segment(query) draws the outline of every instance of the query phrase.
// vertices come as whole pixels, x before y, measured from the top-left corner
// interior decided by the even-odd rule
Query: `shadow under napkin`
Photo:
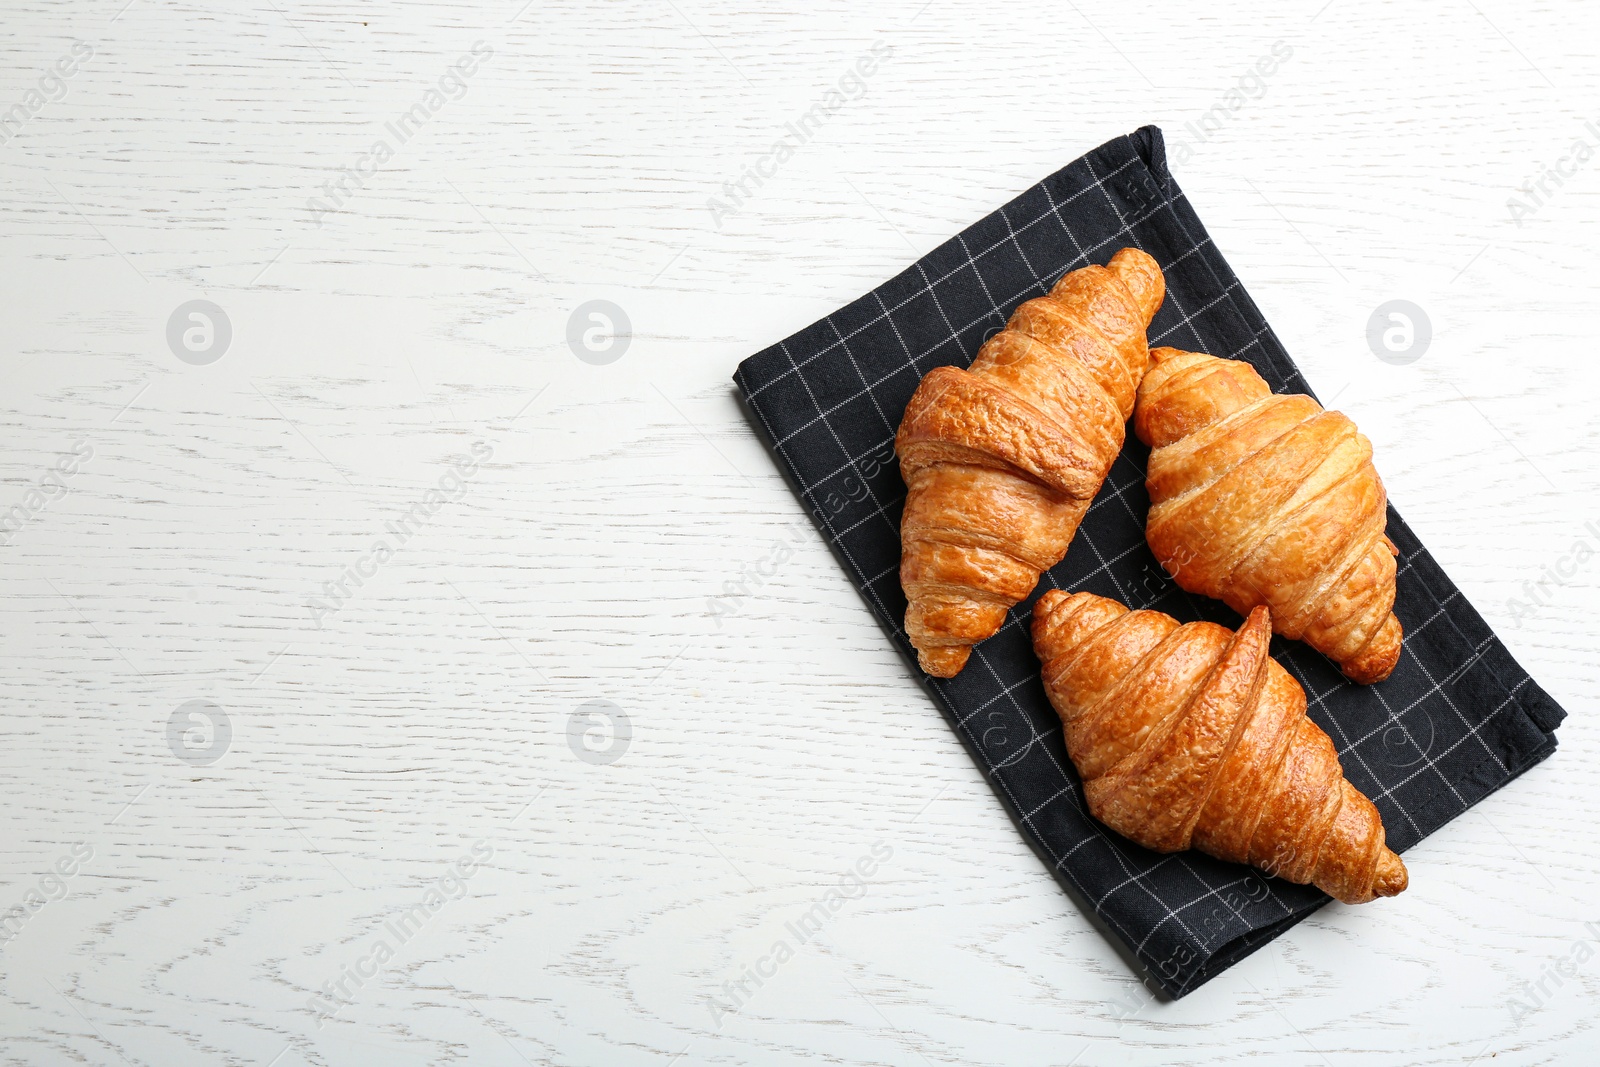
[[[1167,298],[1149,328],[1150,342],[1250,361],[1276,392],[1312,392],[1207,234],[1168,171],[1160,129],[1145,126],[1082,157],[959,234],[871,293],[742,363],[734,376],[756,426],[781,462],[790,484],[917,676],[922,677],[902,625],[906,603],[899,582],[899,519],[905,493],[891,447],[901,414],[922,376],[937,365],[967,366],[1020,302],[1044,294],[1061,275],[1133,244],[1154,256],[1167,276]],[[1130,436],[1064,559],[953,680],[924,680],[1010,813],[1053,872],[1137,958],[1168,995],[1182,997],[1330,901],[1324,894],[1192,852],[1161,856],[1122,839],[1091,818],[1041,682],[1027,627],[1033,600],[1047,588],[1085,590],[1187,620],[1208,619],[1233,627],[1240,621],[1226,606],[1178,591],[1145,546],[1145,446]],[[1378,805],[1391,847],[1403,851],[1551,753],[1563,711],[1520,667],[1391,506],[1387,532],[1400,551],[1396,612],[1405,628],[1404,655],[1390,680],[1375,686],[1355,686],[1308,646],[1274,638],[1273,654],[1306,690],[1312,717],[1335,741],[1347,778]],[[1426,892],[1426,869],[1413,872],[1410,893]]]

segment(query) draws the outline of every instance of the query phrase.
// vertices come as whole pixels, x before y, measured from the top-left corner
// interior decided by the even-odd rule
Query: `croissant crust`
[[[1256,607],[1237,633],[1207,622],[1185,624],[1157,611],[1134,611],[1092,594],[1048,591],[1034,607],[1032,630],[1048,697],[1061,718],[1069,756],[1080,773],[1091,814],[1125,837],[1161,853],[1194,848],[1223,860],[1247,863],[1295,883],[1312,884],[1345,903],[1359,903],[1404,891],[1408,878],[1404,863],[1389,849],[1377,808],[1345,779],[1332,740],[1307,716],[1303,689],[1267,652],[1272,632],[1267,607]]]
[[[1004,329],[986,342],[970,368],[938,367],[925,376],[908,404],[896,437],[896,449],[908,493],[902,520],[901,582],[907,597],[906,628],[925,672],[952,678],[967,661],[972,646],[999,631],[1009,609],[1032,592],[1040,573],[1060,561],[1121,446],[1137,388],[1149,361],[1144,331],[1164,296],[1164,278],[1151,256],[1130,247],[1117,252],[1106,267],[1091,265],[1066,274],[1047,295],[1023,303]]]
[[[1395,548],[1385,535],[1386,493],[1373,465],[1371,444],[1342,413],[1326,411],[1310,396],[1274,394],[1248,363],[1168,348],[1152,350],[1152,368],[1139,387],[1134,430],[1151,449],[1146,478],[1151,504],[1145,535],[1153,552],[1181,588],[1224,601],[1242,615],[1261,604],[1270,607],[1275,632],[1304,641],[1329,657],[1353,680],[1365,683],[1387,679],[1401,654],[1402,629],[1392,610],[1395,597]]]

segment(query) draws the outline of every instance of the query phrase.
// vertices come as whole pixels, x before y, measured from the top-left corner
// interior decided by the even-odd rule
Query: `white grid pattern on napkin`
[[[1193,234],[1185,217],[1188,205],[1174,185],[1130,220],[1108,183],[1149,165],[1136,150],[1120,163],[1097,172],[1093,154],[1080,161],[1092,179],[1059,201],[1042,182],[1047,205],[1020,222],[1009,213],[1022,198],[996,212],[1007,232],[974,252],[964,234],[954,239],[964,258],[930,278],[923,260],[914,267],[922,283],[891,306],[877,290],[878,314],[846,331],[831,316],[825,321],[835,339],[797,357],[787,341],[775,346],[789,366],[746,390],[746,397],[776,449],[796,478],[803,502],[810,506],[880,616],[899,632],[896,606],[886,603],[880,586],[898,569],[897,561],[868,574],[852,545],[882,520],[882,535],[898,542],[897,511],[905,496],[900,481],[876,487],[860,465],[894,439],[900,409],[887,410],[878,392],[911,367],[918,379],[933,367],[928,361],[984,322],[992,322],[1029,297],[1045,294],[1063,273],[1089,263],[1103,263],[1118,247],[1141,244],[1135,234],[1159,214],[1182,235],[1187,248],[1160,264],[1169,275],[1195,255],[1208,268],[1215,290],[1202,303],[1188,307],[1170,284],[1166,301],[1178,319],[1152,328],[1151,345],[1170,344],[1255,363],[1276,391],[1310,391],[1286,358],[1271,351],[1276,342],[1263,320],[1248,339],[1224,352],[1208,346],[1201,330],[1204,317],[1226,301],[1240,320],[1260,320],[1236,279],[1218,272],[1220,256],[1205,233]],[[939,682],[932,686],[949,708],[951,721],[974,752],[985,752],[984,733],[974,721],[1005,706],[1010,721],[1028,724],[1027,741],[1007,758],[986,768],[992,781],[1053,864],[1147,965],[1158,965],[1146,946],[1170,922],[1182,930],[1184,942],[1205,947],[1206,941],[1183,918],[1185,912],[1257,877],[1240,867],[1238,877],[1216,883],[1197,873],[1193,891],[1173,900],[1172,879],[1163,880],[1160,892],[1151,884],[1162,870],[1187,863],[1188,853],[1162,857],[1153,863],[1136,859],[1129,847],[1086,816],[1073,772],[1050,742],[1060,727],[1040,732],[1016,694],[1033,680],[1025,676],[1007,682],[1005,669],[989,655],[999,645],[993,640],[974,647],[966,672],[985,672],[995,690],[987,700],[971,708],[957,708]],[[1325,702],[1344,682],[1318,692],[1304,659],[1315,654],[1301,647],[1279,657],[1311,696],[1309,702],[1332,735],[1348,772],[1359,765],[1368,781],[1386,787],[1371,794],[1391,828],[1397,814],[1421,837],[1420,824],[1398,793],[1406,784],[1431,771],[1454,796],[1461,812],[1477,800],[1465,797],[1438,764],[1473,739],[1505,774],[1506,765],[1481,732],[1528,681],[1525,676],[1511,687],[1499,682],[1505,701],[1476,723],[1464,715],[1446,688],[1469,670],[1493,635],[1476,644],[1478,654],[1438,680],[1418,654],[1409,631],[1405,651],[1429,685],[1396,715],[1376,686],[1366,689],[1382,703],[1387,717],[1353,738]],[[1441,701],[1467,731],[1440,752],[1427,751],[1403,779],[1391,783],[1389,768],[1375,768],[1363,750],[1374,737],[1405,728],[1403,716]],[[1143,519],[1126,495],[1143,481],[1143,471],[1124,454],[1116,462],[1073,543],[1088,548],[1099,565],[1093,572],[1072,574],[1076,588],[1104,573],[1125,603],[1130,601],[1115,565],[1144,547],[1142,537],[1135,543],[1097,544],[1093,517],[1100,509],[1122,507],[1141,528]],[[1004,770],[1041,751],[1063,783],[1047,796],[1036,800],[1015,795]],[[1064,214],[1079,198],[1102,196],[1121,226],[1085,247]],[[820,505],[823,491],[847,473],[866,486],[872,510],[842,526]],[[1074,254],[1066,265],[1042,275],[1035,271],[1020,238],[1052,221]],[[940,287],[968,270],[978,277],[989,309],[958,326],[940,299]],[[769,423],[761,397],[793,377],[800,381],[810,402],[810,416],[780,430]],[[853,392],[823,405],[808,378],[808,371],[838,350],[861,383]],[[903,351],[904,363],[872,379],[852,346],[887,323]],[[1068,862],[1079,849],[1100,842],[1120,866],[1123,878],[1099,892],[1084,881]],[[985,257],[1010,243],[1033,276],[1029,284],[1004,292],[993,292],[981,266]],[[928,297],[944,323],[945,334],[914,353],[895,317]],[[1140,935],[1104,909],[1108,901],[1126,889],[1142,892],[1163,916]],[[845,461],[828,473],[804,477],[797,453],[821,426]],[[836,424],[852,406],[869,399],[883,430],[876,438],[854,432],[849,440],[867,445],[853,452]],[[1087,830],[1075,840],[1062,842],[1036,830],[1042,818],[1059,804],[1070,804]],[[1229,932],[1244,936],[1311,910],[1274,894],[1275,917],[1246,919],[1230,904],[1243,929]],[[1157,980],[1177,996],[1208,976],[1203,964]],[[1474,647],[1448,609],[1445,598],[1421,626],[1444,616],[1467,647]],[[1002,633],[1025,626],[1028,613],[1020,606],[1005,622]],[[1402,583],[1421,549],[1400,561]],[[1045,576],[1050,587],[1060,588],[1062,565]],[[1189,600],[1195,616],[1204,610]],[[1152,179],[1139,174],[1147,189]],[[897,486],[899,495],[882,491]]]

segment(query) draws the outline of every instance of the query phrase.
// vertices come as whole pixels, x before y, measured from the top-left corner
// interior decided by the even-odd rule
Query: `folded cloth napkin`
[[[1277,392],[1312,392],[1210,238],[1168,171],[1160,129],[1147,127],[1102,146],[1036,185],[863,297],[739,365],[735,378],[755,425],[774,451],[797,494],[918,677],[922,678],[1021,829],[1064,887],[1078,895],[1172,997],[1182,997],[1330,901],[1324,894],[1192,852],[1160,856],[1119,837],[1091,818],[1042,684],[1027,625],[1033,599],[1017,606],[998,635],[977,646],[965,670],[948,681],[922,676],[902,625],[906,603],[899,581],[899,519],[906,491],[893,455],[893,439],[904,408],[923,375],[940,365],[966,366],[1021,302],[1045,294],[1060,276],[1132,244],[1155,257],[1166,276],[1167,296],[1149,331],[1150,342],[1249,361]],[[1390,680],[1372,687],[1348,683],[1324,657],[1300,643],[1274,639],[1273,653],[1306,689],[1312,718],[1335,740],[1346,775],[1380,810],[1391,847],[1403,851],[1551,753],[1564,711],[1524,672],[1392,507],[1387,532],[1400,551],[1396,613],[1405,627],[1404,654]],[[1240,622],[1225,606],[1178,591],[1147,549],[1143,528],[1149,504],[1143,482],[1148,451],[1131,433],[1063,562],[1045,576],[1038,589],[1088,590],[1135,607],[1156,607],[1184,621]],[[1412,871],[1411,893],[1427,893],[1428,871]]]

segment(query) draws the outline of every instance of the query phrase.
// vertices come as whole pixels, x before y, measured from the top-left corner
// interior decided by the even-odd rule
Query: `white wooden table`
[[[1600,246],[1600,18],[1592,5],[1474,0],[1422,7],[1347,0],[1179,6],[906,0],[897,4],[417,2],[12,0],[4,16],[0,498],[1,909],[13,908],[0,951],[0,1063],[33,1065],[802,1064],[1595,1063],[1600,931],[1595,650],[1600,548],[1596,253]],[[1570,712],[1556,756],[1410,852],[1411,890],[1366,908],[1331,907],[1180,1003],[1158,1002],[1041,866],[815,535],[739,411],[728,377],[739,360],[848,301],[1081,152],[1149,121],[1165,126],[1177,179],[1313,384],[1372,437],[1393,500],[1527,668]],[[1380,361],[1366,340],[1373,309],[1400,298],[1424,309],[1432,341],[1413,363]],[[830,89],[846,99],[790,159],[770,147]],[[802,943],[789,929],[842,884],[823,929]],[[623,310],[626,335],[581,314],[595,300]]]

